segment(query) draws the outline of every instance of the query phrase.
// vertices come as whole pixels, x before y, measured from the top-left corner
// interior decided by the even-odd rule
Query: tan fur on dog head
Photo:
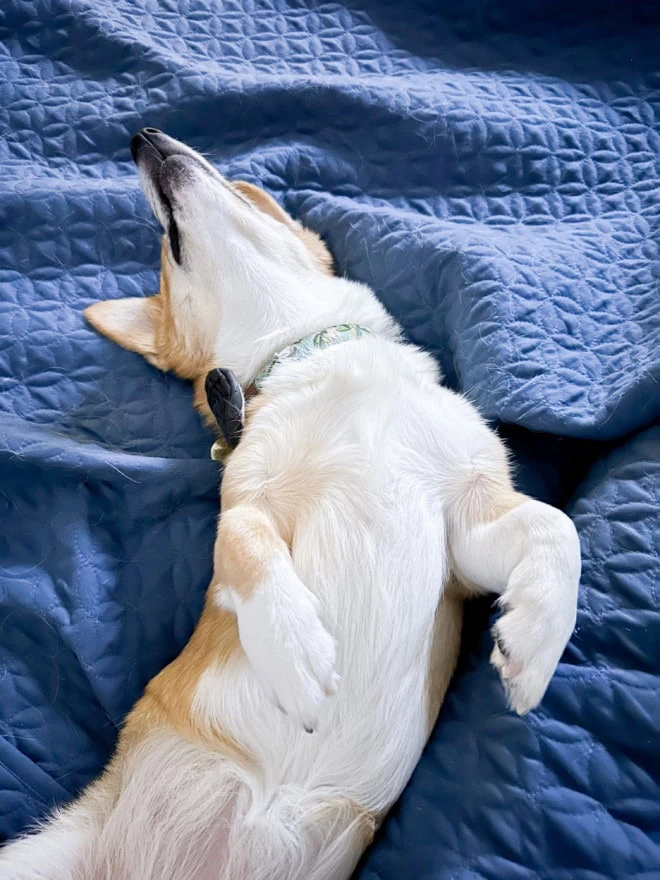
[[[201,316],[176,308],[172,295],[172,278],[174,262],[167,236],[164,236],[161,251],[160,289],[158,294],[143,298],[137,297],[102,301],[87,308],[84,313],[88,321],[101,333],[124,348],[141,354],[153,365],[164,371],[172,371],[182,378],[193,381],[195,388],[195,405],[210,424],[215,424],[207,405],[204,384],[206,373],[216,365],[213,349],[213,335],[209,331],[218,317],[212,313]],[[334,275],[332,256],[319,236],[292,219],[267,192],[248,182],[237,181],[230,185],[235,192],[257,209],[280,223],[305,246],[317,271],[329,275]]]

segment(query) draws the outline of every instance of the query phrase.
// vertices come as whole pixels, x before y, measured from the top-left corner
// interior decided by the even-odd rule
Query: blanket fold
[[[413,780],[357,875],[363,880],[533,878],[564,880],[660,876],[658,785],[652,762],[658,706],[658,544],[660,374],[658,199],[660,14],[656,2],[615,3],[460,0],[454,3],[383,0],[3,0],[0,23],[0,837],[11,837],[94,778],[112,751],[118,725],[148,680],[184,646],[197,619],[210,573],[219,473],[207,456],[211,439],[192,410],[190,388],[95,334],[82,318],[83,308],[101,298],[148,295],[157,287],[158,236],[129,155],[129,138],[141,125],[157,126],[207,154],[226,175],[265,186],[292,213],[327,239],[340,271],[371,284],[413,341],[434,352],[450,385],[467,393],[513,443],[521,488],[568,508],[580,531],[585,566],[577,630],[541,708],[524,720],[506,713],[502,691],[488,663],[487,605],[470,607],[461,663],[439,724]]]

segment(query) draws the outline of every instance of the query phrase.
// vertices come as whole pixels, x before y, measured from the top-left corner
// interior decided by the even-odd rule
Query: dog
[[[227,369],[243,391],[247,402],[239,441],[225,462],[212,580],[199,624],[183,653],[153,679],[124,723],[116,752],[102,776],[34,833],[12,843],[0,854],[2,880],[342,880],[349,877],[386,812],[402,792],[429,736],[454,667],[459,646],[462,603],[466,596],[494,592],[501,606],[491,658],[514,711],[524,714],[539,704],[575,624],[581,555],[576,530],[564,513],[514,490],[505,446],[466,399],[441,385],[437,365],[429,355],[402,340],[400,329],[367,286],[334,275],[331,256],[319,237],[293,220],[267,193],[249,183],[228,181],[198,153],[156,129],[143,129],[130,142],[144,192],[164,230],[160,290],[156,296],[98,302],[85,315],[98,331],[158,367],[193,381],[197,407],[212,422],[204,389],[209,370]]]

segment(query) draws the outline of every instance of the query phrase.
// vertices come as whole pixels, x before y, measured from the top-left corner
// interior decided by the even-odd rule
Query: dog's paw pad
[[[490,659],[499,674],[511,708],[519,714],[527,713],[541,702],[570,634],[571,623],[558,627],[556,619],[546,619],[535,615],[534,610],[520,605],[505,611],[492,629],[494,644]]]

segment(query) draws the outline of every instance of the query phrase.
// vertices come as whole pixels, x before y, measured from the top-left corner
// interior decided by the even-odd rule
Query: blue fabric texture
[[[464,390],[512,443],[520,488],[566,508],[580,530],[584,559],[578,626],[541,708],[524,719],[511,715],[489,665],[488,605],[470,606],[459,669],[425,756],[356,875],[362,880],[654,879],[660,877],[659,683],[660,334],[659,297],[660,11],[654,2],[372,0],[3,0],[0,15],[0,835],[10,838],[98,774],[116,741],[117,727],[152,675],[177,654],[192,631],[209,578],[218,494],[218,468],[208,457],[210,439],[192,409],[190,387],[95,334],[82,320],[82,309],[101,298],[148,294],[156,290],[159,240],[128,152],[129,136],[143,125],[156,126],[202,150],[228,175],[260,184],[329,242],[341,271],[372,285],[412,339],[435,353],[451,386]]]

